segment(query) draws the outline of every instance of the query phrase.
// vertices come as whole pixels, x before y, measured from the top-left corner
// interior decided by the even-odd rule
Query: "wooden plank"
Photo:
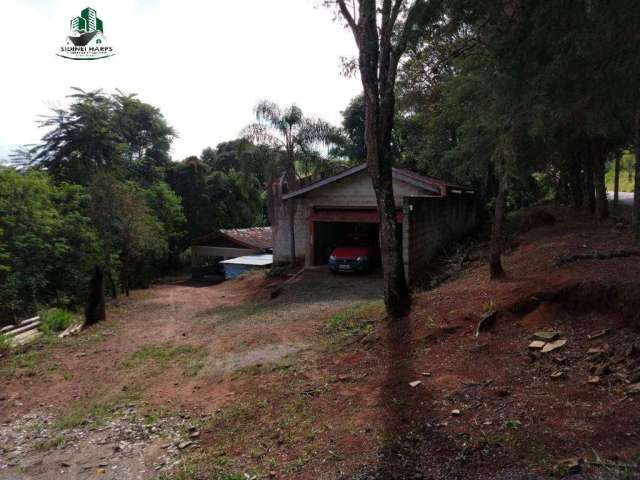
[[[26,332],[35,329],[40,325],[40,321],[36,321],[29,324],[25,326],[20,327],[5,333],[5,336],[10,337],[12,337],[24,332]]]
[[[32,317],[32,318],[21,321],[20,324],[21,326],[26,325],[33,322],[40,320],[40,317],[38,316],[34,317]]]

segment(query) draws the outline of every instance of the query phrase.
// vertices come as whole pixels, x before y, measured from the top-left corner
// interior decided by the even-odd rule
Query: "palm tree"
[[[243,132],[243,136],[259,144],[266,144],[281,152],[281,161],[277,171],[282,172],[289,192],[296,189],[300,175],[310,175],[323,168],[326,161],[318,148],[329,145],[336,134],[335,129],[328,123],[319,119],[306,118],[300,108],[294,104],[283,109],[273,102],[263,100],[255,107],[256,122],[245,128]],[[290,234],[290,246],[291,262],[295,263],[296,258],[295,245],[295,224],[296,202],[290,201],[288,207]]]

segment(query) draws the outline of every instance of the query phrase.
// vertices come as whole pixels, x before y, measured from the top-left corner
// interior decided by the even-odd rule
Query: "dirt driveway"
[[[292,358],[312,358],[322,330],[331,314],[352,304],[378,300],[381,296],[381,280],[375,276],[332,276],[324,271],[312,271],[303,275],[273,300],[269,294],[278,281],[256,274],[217,285],[194,284],[184,280],[168,281],[110,304],[108,321],[74,338],[44,341],[29,350],[0,359],[0,479],[42,479],[65,478],[136,479],[151,478],[175,465],[184,453],[198,446],[201,422],[216,415],[223,406],[231,404],[245,382],[243,373],[262,368],[286,369]]]

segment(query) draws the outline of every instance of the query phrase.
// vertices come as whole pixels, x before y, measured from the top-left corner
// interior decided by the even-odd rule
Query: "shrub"
[[[52,308],[40,314],[40,330],[45,334],[53,334],[64,331],[66,329],[73,323],[75,317],[73,313],[59,308]]]
[[[10,348],[10,341],[8,337],[6,335],[0,334],[0,353],[8,351]]]

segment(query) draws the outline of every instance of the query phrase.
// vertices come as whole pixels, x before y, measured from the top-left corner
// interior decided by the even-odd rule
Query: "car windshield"
[[[368,242],[364,239],[360,237],[349,237],[339,244],[339,246],[344,247],[370,247],[369,242]]]

